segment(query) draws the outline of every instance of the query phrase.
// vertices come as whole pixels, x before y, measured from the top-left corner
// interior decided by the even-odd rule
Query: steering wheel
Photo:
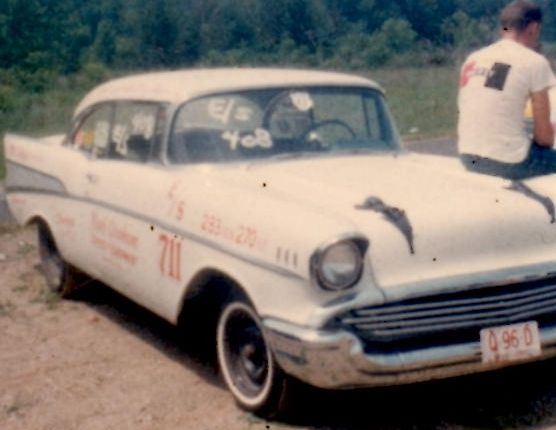
[[[355,138],[356,134],[354,130],[345,122],[339,119],[330,119],[314,123],[313,125],[306,130],[302,137],[303,141],[309,142],[308,138],[311,133],[314,132],[320,128],[328,126],[335,126],[340,127],[347,131],[350,134],[351,138]],[[325,148],[325,147],[329,146],[318,140],[321,148]]]

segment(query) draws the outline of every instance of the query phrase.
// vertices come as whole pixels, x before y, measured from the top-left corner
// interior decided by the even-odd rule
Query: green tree
[[[492,40],[494,31],[490,23],[469,17],[465,12],[459,10],[444,21],[441,31],[447,42],[456,49],[466,49],[475,48],[484,45]]]

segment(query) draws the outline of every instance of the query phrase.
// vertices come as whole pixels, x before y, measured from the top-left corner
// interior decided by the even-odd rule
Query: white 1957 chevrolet
[[[63,295],[70,293],[80,272],[100,280],[168,320],[213,339],[224,380],[240,406],[264,415],[279,412],[286,404],[293,380],[324,388],[346,388],[408,383],[483,371],[556,354],[556,228],[555,219],[556,177],[548,176],[517,182],[466,172],[456,159],[404,153],[379,86],[366,78],[327,72],[262,69],[215,69],[146,74],[114,80],[92,90],[78,106],[68,135],[36,139],[8,134],[5,139],[7,201],[19,224],[37,223],[43,271],[51,288]]]

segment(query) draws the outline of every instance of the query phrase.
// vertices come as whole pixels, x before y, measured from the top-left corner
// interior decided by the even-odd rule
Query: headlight
[[[348,288],[354,285],[359,279],[361,275],[363,266],[363,255],[366,248],[366,241],[364,247],[359,246],[353,240],[343,240],[334,243],[316,252],[313,258],[313,275],[320,286],[325,289],[332,290],[340,290]]]

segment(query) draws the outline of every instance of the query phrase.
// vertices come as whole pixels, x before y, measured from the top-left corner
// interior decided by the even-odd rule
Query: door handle
[[[86,176],[87,180],[91,183],[97,183],[99,179],[99,176],[95,174],[91,173],[87,173]]]

